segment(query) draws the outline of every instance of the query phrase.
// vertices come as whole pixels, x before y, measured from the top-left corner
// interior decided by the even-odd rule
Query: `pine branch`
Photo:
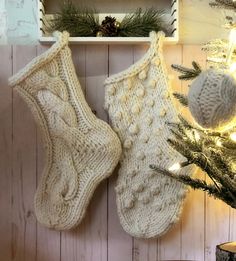
[[[212,196],[221,200],[225,202],[229,205],[234,208],[236,208],[236,201],[235,196],[230,193],[227,189],[223,188],[216,187],[214,184],[208,184],[203,180],[198,179],[194,179],[187,175],[178,174],[180,175],[178,175],[171,172],[160,167],[158,167],[154,165],[150,165],[150,168],[155,171],[161,174],[165,175],[178,181],[184,184],[189,186],[194,189],[199,189],[203,191],[208,193],[209,196]]]
[[[69,32],[71,36],[96,36],[96,34],[99,29],[99,24],[98,17],[96,14],[96,10],[91,8],[84,8],[75,6],[72,2],[68,1],[64,2],[59,13],[56,14],[50,25],[50,31],[58,30],[59,31],[65,31],[65,30]]]
[[[211,135],[208,131],[208,135],[201,131],[201,140],[197,142],[190,136],[185,132],[183,131],[185,127],[189,134],[195,130],[185,119],[180,116],[180,124],[171,125],[175,130],[171,132],[175,135],[175,140],[169,139],[167,140],[170,145],[177,151],[183,155],[188,161],[196,165],[206,172],[211,179],[214,183],[216,187],[221,187],[227,188],[227,192],[229,196],[233,199],[236,192],[236,182],[232,180],[233,175],[234,174],[230,172],[230,168],[226,169],[221,159],[212,152],[212,149],[216,147],[215,141],[216,133],[211,137]],[[179,135],[183,133],[186,135]],[[226,170],[228,171],[226,174]]]
[[[160,167],[158,167],[154,165],[150,165],[150,168],[155,171],[162,174],[167,176],[192,187],[194,189],[200,189],[204,191],[207,191],[211,196],[216,194],[219,193],[219,189],[213,185],[209,184],[208,184],[203,180],[198,179],[194,179],[187,175],[178,174],[180,175],[178,175],[171,172]]]
[[[188,101],[187,96],[184,95],[179,93],[173,93],[173,95],[184,107],[188,107]]]
[[[127,37],[138,37],[149,36],[150,31],[160,31],[162,30],[167,32],[165,33],[169,33],[166,30],[167,26],[164,22],[163,17],[165,13],[162,9],[158,11],[153,8],[146,9],[143,13],[142,8],[138,8],[133,14],[127,14],[121,22],[120,27],[118,31],[118,36]]]
[[[165,123],[170,127],[170,130],[174,136],[175,139],[177,140],[181,140],[185,139],[184,140],[188,139],[188,135],[186,134],[186,130],[185,130],[182,128],[181,128],[180,124],[176,123],[167,123],[169,122]],[[171,141],[171,138],[170,139]]]
[[[170,132],[174,135],[175,139],[182,139],[183,136],[181,132],[177,130],[175,130],[172,128],[171,127]]]
[[[172,64],[172,66],[171,67],[178,72],[182,74],[178,77],[181,80],[190,80],[195,78],[201,73],[201,69],[199,65],[194,61],[192,63],[193,69],[190,69],[186,67],[180,66],[182,65],[178,65]]]
[[[191,129],[198,129],[194,127],[183,117],[183,116],[179,114],[178,116],[178,120],[179,118],[181,125],[184,127],[182,128]]]
[[[168,139],[167,141],[173,148],[187,158],[188,161],[193,163],[205,171],[215,184],[221,184],[226,187],[228,187],[234,194],[236,191],[236,187],[227,177],[223,177],[222,172],[223,170],[223,174],[225,170],[218,169],[216,166],[217,165],[215,161],[214,160],[210,158],[210,155],[206,156],[203,152],[203,148],[202,144],[205,144],[205,142],[197,142],[193,139],[187,135],[181,137],[178,133],[181,129],[181,124],[177,126],[177,131],[172,132],[174,136],[176,132],[178,135],[175,136],[176,140]],[[186,120],[182,119],[180,119],[184,122],[187,126]],[[204,146],[204,150],[206,150],[208,146]],[[208,137],[207,140],[212,141]],[[209,155],[210,150],[210,148],[208,153]]]
[[[98,17],[98,12],[91,8],[84,8],[80,6],[76,6],[71,0],[68,0],[62,4],[60,12],[56,14],[53,20],[52,20],[48,29],[50,31],[58,30],[63,31],[65,30],[69,32],[71,36],[87,37],[88,36],[97,36],[98,32],[100,36],[108,36],[113,37],[113,36],[136,37],[142,37],[149,36],[150,31],[164,31],[168,36],[170,32],[170,28],[164,18],[165,12],[162,10],[157,10],[153,8],[149,8],[144,11],[140,8],[135,12],[131,14],[127,14],[124,18],[120,23],[113,17],[107,16],[100,24]]]
[[[202,154],[202,148],[195,143],[195,144],[189,140],[182,140],[180,141],[168,139],[168,142],[171,146],[185,157],[186,157],[188,161],[193,163],[199,167],[204,171],[205,171],[215,184],[219,183],[228,188],[234,193],[236,193],[236,185],[235,187],[226,176],[223,176],[223,172],[216,168],[216,163],[208,158],[203,152]]]
[[[231,172],[231,171],[228,164],[226,162],[223,157],[222,153],[218,152],[221,150],[215,150],[211,149],[211,154],[210,156],[215,163],[216,167],[221,170],[224,171],[224,175],[228,175],[231,179],[232,178],[233,187],[235,187],[236,189],[236,182],[233,180],[234,176],[235,173]]]
[[[200,73],[202,72],[200,71],[202,71],[200,66],[197,62],[193,61],[192,64],[194,69]]]
[[[197,162],[198,156],[199,148],[193,147],[195,146],[190,146],[185,142],[181,140],[182,141],[170,139],[167,139],[167,141],[171,147],[172,147],[190,161],[193,162]]]

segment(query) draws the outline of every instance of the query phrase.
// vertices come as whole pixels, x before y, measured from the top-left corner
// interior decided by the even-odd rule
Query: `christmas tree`
[[[181,73],[179,80],[194,80],[190,86],[190,90],[188,96],[178,93],[174,93],[174,96],[183,106],[188,107],[195,121],[194,123],[190,123],[180,115],[177,123],[167,123],[173,135],[168,141],[171,146],[185,157],[186,161],[177,163],[167,169],[165,169],[160,166],[150,165],[151,169],[161,174],[166,175],[195,189],[199,189],[206,192],[210,195],[223,201],[233,208],[236,208],[236,123],[235,119],[236,111],[236,82],[234,75],[236,72],[236,55],[235,51],[236,43],[236,24],[234,21],[234,17],[236,10],[236,1],[230,0],[216,0],[210,3],[211,7],[223,8],[232,11],[232,16],[226,16],[226,28],[230,29],[229,40],[225,40],[217,39],[209,42],[202,48],[209,54],[207,59],[210,69],[202,71],[200,67],[195,61],[192,64],[194,68],[188,68],[178,65],[172,65],[172,68]],[[178,170],[192,164],[203,170],[210,177],[210,182],[200,179],[178,174]]]

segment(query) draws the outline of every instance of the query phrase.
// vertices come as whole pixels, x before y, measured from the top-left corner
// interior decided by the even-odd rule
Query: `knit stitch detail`
[[[60,230],[70,229],[78,225],[84,216],[87,207],[95,189],[101,181],[111,175],[120,158],[121,150],[120,141],[108,124],[96,118],[86,102],[78,80],[76,74],[71,57],[71,52],[68,46],[68,32],[58,34],[59,39],[50,49],[40,56],[35,59],[17,74],[9,80],[10,85],[20,94],[29,106],[34,116],[42,131],[46,153],[46,164],[35,197],[35,211],[38,221],[48,227]]]
[[[157,33],[153,32],[150,34],[151,40],[151,44],[149,49],[143,58],[126,70],[112,76],[105,81],[105,107],[109,114],[112,126],[118,135],[123,146],[123,150],[116,188],[116,200],[119,218],[122,226],[126,232],[135,237],[147,238],[159,236],[167,232],[179,219],[181,213],[183,201],[186,193],[186,187],[182,184],[165,176],[150,170],[149,165],[154,164],[167,168],[186,159],[177,152],[167,143],[167,139],[171,137],[171,132],[165,122],[173,122],[177,121],[177,113],[170,96],[169,81],[162,54],[162,46],[164,35],[162,32]],[[190,170],[186,168],[179,173],[184,174]]]
[[[190,111],[197,123],[202,127],[212,129],[218,129],[227,128],[233,126],[235,122],[236,104],[236,81],[231,75],[227,74],[222,71],[212,70],[214,69],[208,69],[200,74],[192,83],[188,95],[188,102]]]

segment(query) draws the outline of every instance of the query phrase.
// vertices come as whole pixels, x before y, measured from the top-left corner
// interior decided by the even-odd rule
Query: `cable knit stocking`
[[[71,52],[68,46],[68,32],[58,33],[59,40],[46,52],[35,59],[16,75],[9,79],[9,83],[22,96],[29,106],[37,122],[40,126],[42,130],[46,149],[46,156],[47,162],[39,185],[35,197],[35,209],[37,220],[46,226],[60,230],[69,229],[79,224],[85,213],[85,211],[95,189],[102,180],[110,175],[117,164],[121,153],[121,148],[119,140],[108,124],[96,118],[87,104],[85,100],[75,72],[71,57]]]
[[[150,48],[143,58],[128,69],[107,79],[105,83],[106,90],[105,105],[111,119],[113,129],[115,130],[123,144],[123,154],[116,189],[116,198],[119,218],[124,230],[136,237],[148,238],[163,235],[178,219],[182,204],[182,200],[185,196],[185,186],[167,177],[150,170],[149,165],[154,164],[167,168],[171,166],[175,163],[183,160],[183,157],[175,151],[168,145],[167,140],[171,134],[168,127],[165,123],[177,120],[177,115],[169,95],[167,75],[162,56],[162,42],[164,37],[163,33],[156,33],[152,32],[150,35],[151,39],[151,44]]]

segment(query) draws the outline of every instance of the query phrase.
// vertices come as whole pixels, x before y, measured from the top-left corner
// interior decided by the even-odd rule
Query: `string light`
[[[218,141],[217,139],[216,144],[218,147],[222,147],[222,143],[219,139]]]
[[[200,139],[201,138],[199,133],[196,131],[194,131],[195,140],[198,142]]]
[[[229,40],[230,44],[236,44],[236,29],[234,28],[232,29],[231,29],[229,37]]]
[[[183,167],[187,166],[192,163],[190,161],[186,161],[181,163],[176,163],[172,165],[169,169],[169,171],[176,171],[182,168]]]
[[[169,169],[169,171],[175,171],[180,169],[181,167],[180,163],[176,163],[172,165]]]
[[[236,63],[232,63],[230,67],[230,72],[233,73],[236,71]]]
[[[230,64],[231,59],[233,52],[235,48],[236,40],[236,29],[231,29],[229,36],[229,48],[226,59],[226,63],[229,64]]]
[[[230,139],[235,142],[236,142],[236,132],[234,132],[230,134]]]

